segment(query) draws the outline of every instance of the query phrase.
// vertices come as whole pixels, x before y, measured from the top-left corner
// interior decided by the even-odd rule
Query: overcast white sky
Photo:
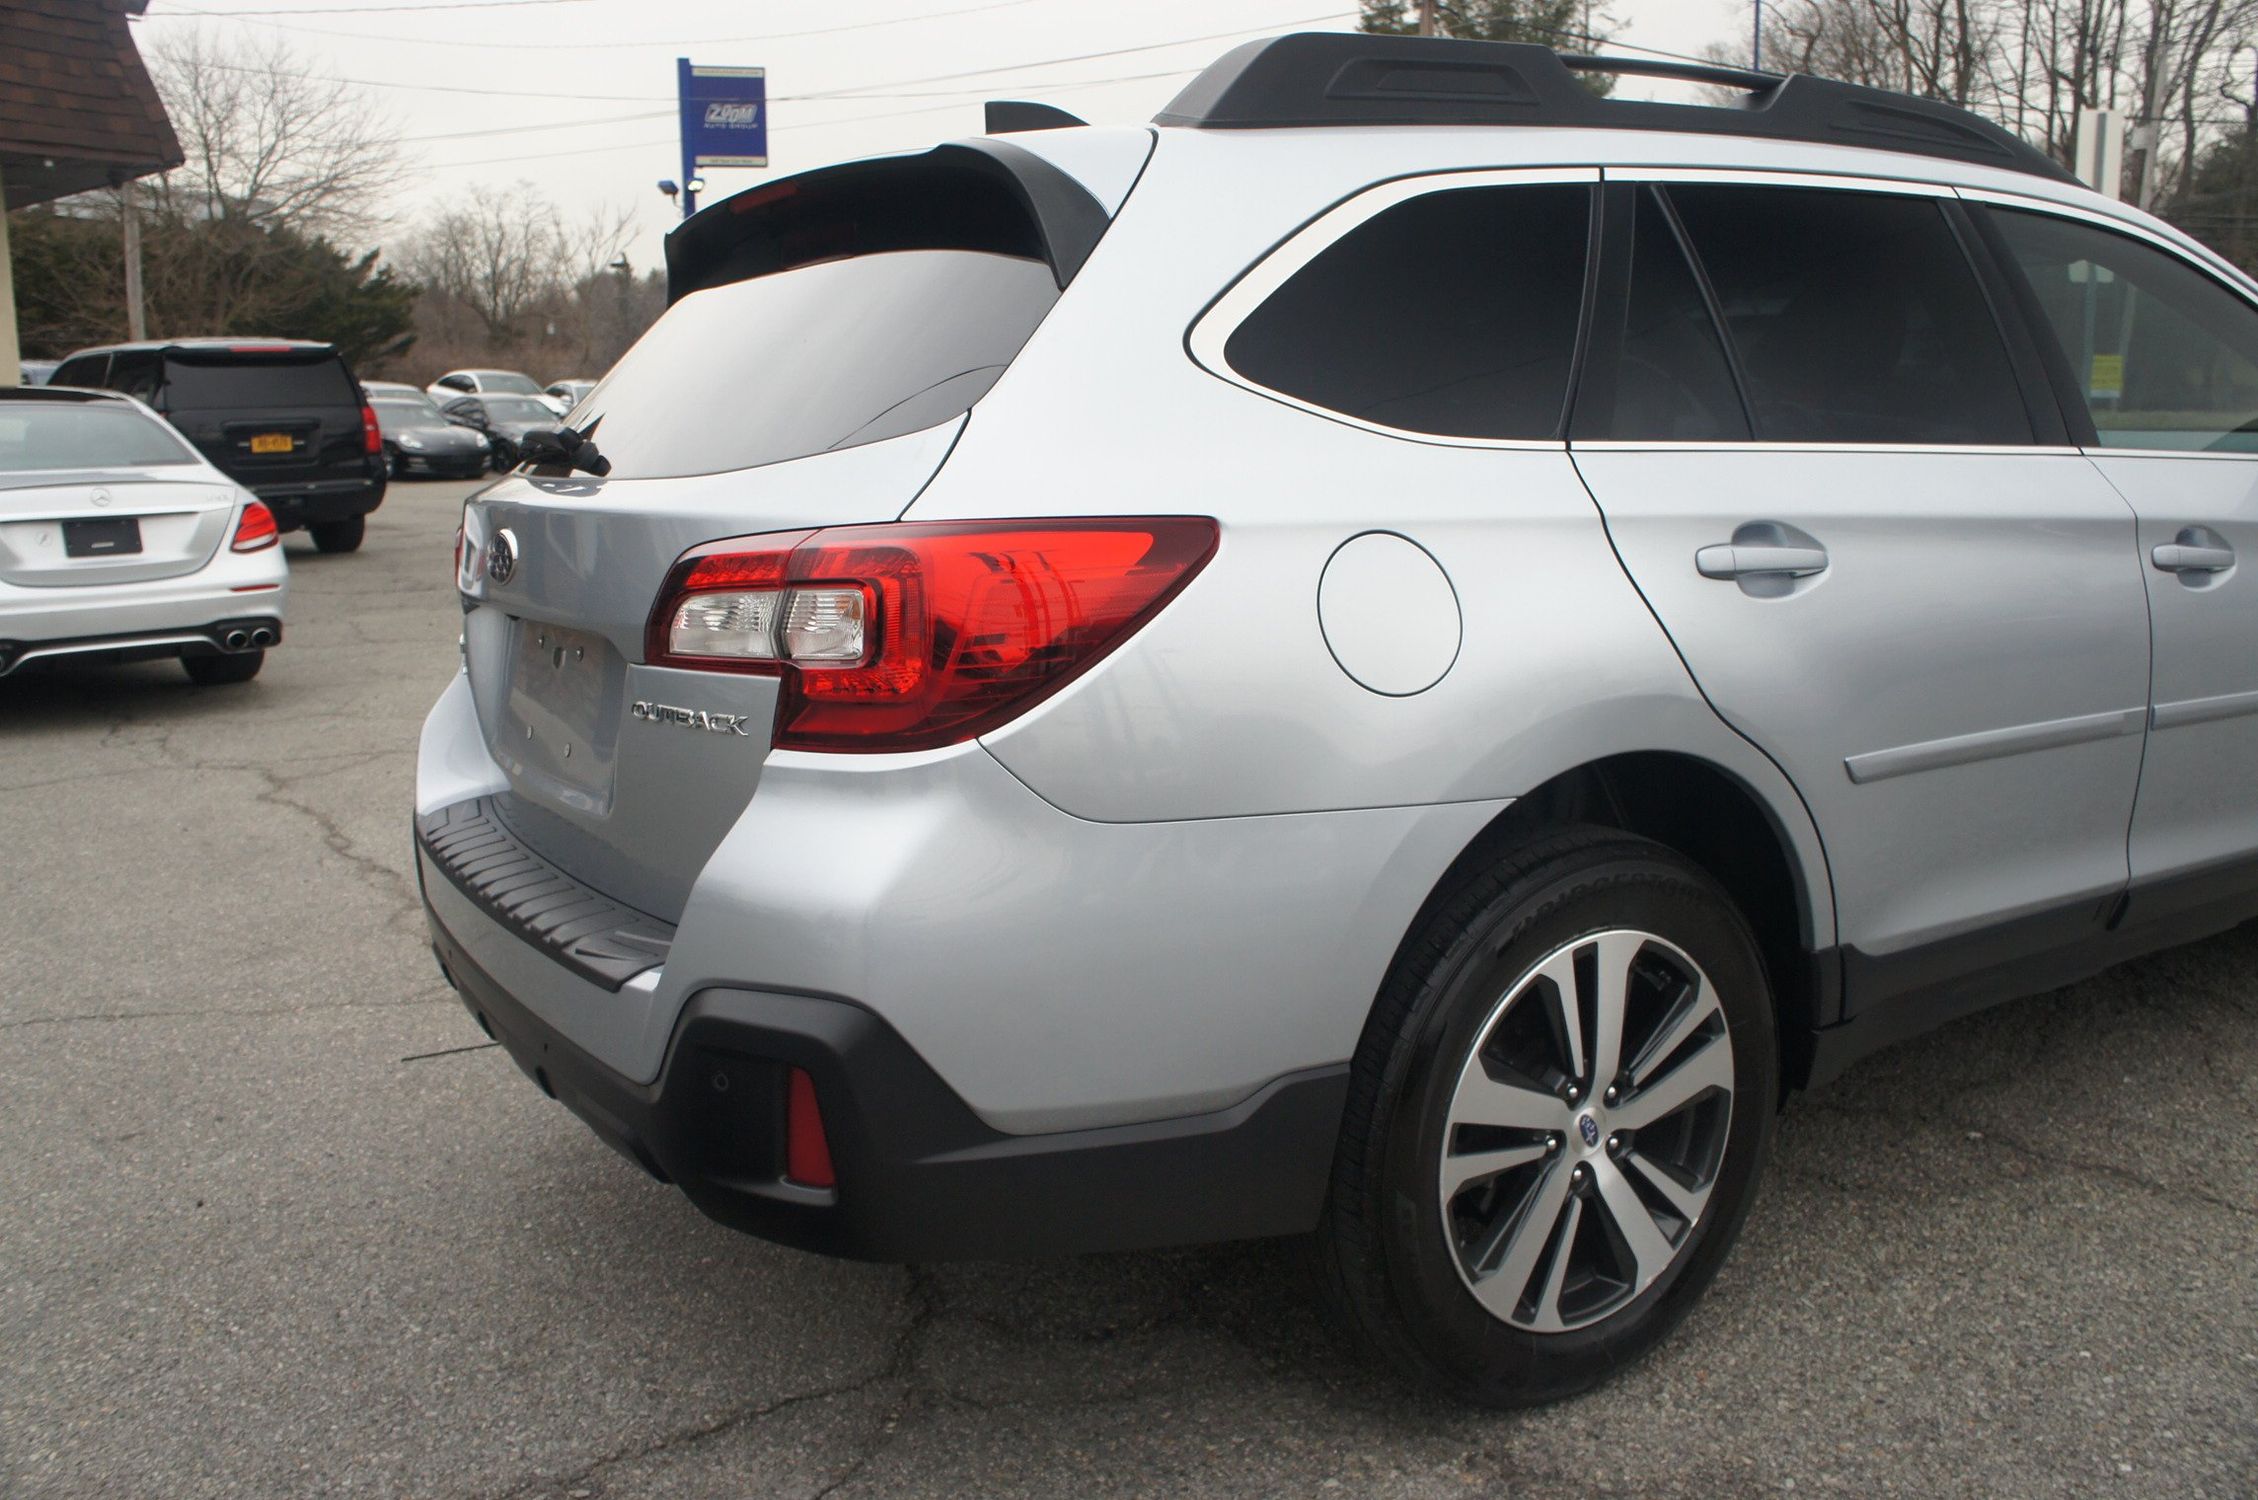
[[[388,115],[418,175],[391,211],[402,228],[430,204],[478,183],[530,182],[568,213],[597,200],[634,209],[639,233],[628,254],[639,270],[660,262],[660,238],[676,218],[654,184],[679,175],[673,106],[676,61],[767,68],[771,113],[769,170],[709,172],[708,200],[779,174],[980,132],[983,100],[1022,97],[1053,103],[1097,124],[1145,121],[1206,63],[1240,41],[1274,31],[1352,29],[1355,0],[829,0],[824,5],[747,0],[154,0],[137,30],[144,45],[183,28],[208,28],[217,39],[287,38],[309,71],[358,81]],[[1618,43],[1687,54],[1749,29],[1750,0],[1617,0]]]

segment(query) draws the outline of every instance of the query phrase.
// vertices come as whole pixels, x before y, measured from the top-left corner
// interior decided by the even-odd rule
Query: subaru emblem
[[[1578,1119],[1577,1128],[1587,1148],[1596,1147],[1600,1139],[1600,1129],[1593,1115],[1587,1112]]]
[[[514,536],[509,529],[498,530],[489,547],[487,561],[487,574],[495,584],[507,584],[513,576],[517,565],[517,551]]]

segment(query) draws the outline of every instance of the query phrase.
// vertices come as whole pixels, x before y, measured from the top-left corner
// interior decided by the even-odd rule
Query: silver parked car
[[[817,170],[707,208],[672,235],[670,309],[528,467],[468,503],[459,562],[464,666],[427,721],[416,795],[419,865],[438,959],[483,1029],[599,1135],[723,1222],[811,1250],[889,1259],[1063,1252],[1310,1233],[1348,1325],[1409,1372],[1476,1402],[1519,1404],[1582,1390],[1658,1342],[1709,1284],[1749,1208],[1780,1098],[1924,1027],[2258,914],[2258,582],[2238,565],[2258,544],[2258,285],[2158,220],[2089,192],[2024,142],[1950,106],[1800,77],[1672,69],[1750,94],[1746,110],[1601,99],[1549,50],[1417,39],[1304,34],[1236,49],[1144,129],[1047,129]]]
[[[45,386],[0,390],[0,677],[32,662],[68,657],[110,661],[178,658],[191,679],[203,685],[245,682],[261,670],[265,649],[281,640],[288,577],[276,519],[266,505],[208,462],[150,409],[122,394]]]

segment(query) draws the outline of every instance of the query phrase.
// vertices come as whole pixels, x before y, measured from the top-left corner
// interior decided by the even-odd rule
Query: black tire
[[[1548,836],[1518,850],[1445,902],[1406,946],[1384,986],[1357,1050],[1329,1199],[1316,1244],[1321,1279],[1353,1335],[1417,1380],[1481,1405],[1513,1407],[1557,1400],[1585,1390],[1655,1346],[1692,1307],[1720,1266],[1749,1208],[1769,1143],[1778,1092],[1778,1059],[1773,1004],[1757,947],[1742,916],[1706,873],[1668,849],[1620,832],[1582,828]],[[1667,1270],[1587,1325],[1545,1334],[1514,1325],[1477,1300],[1448,1235],[1441,1167],[1458,1077],[1501,1000],[1545,957],[1589,934],[1628,927],[1663,939],[1697,964],[1719,999],[1733,1070],[1730,1100],[1705,1204],[1678,1236]],[[1526,1172],[1566,1171],[1577,1142],[1567,1145]]]
[[[506,473],[515,468],[518,462],[518,449],[515,443],[507,439],[496,437],[491,439],[492,445],[491,460],[493,473]]]
[[[185,656],[181,659],[184,670],[194,684],[205,687],[245,683],[255,677],[263,667],[265,650],[251,650],[226,654],[202,654]]]
[[[363,543],[366,527],[366,516],[357,516],[345,520],[310,524],[307,529],[318,550],[324,553],[350,553],[358,550]]]

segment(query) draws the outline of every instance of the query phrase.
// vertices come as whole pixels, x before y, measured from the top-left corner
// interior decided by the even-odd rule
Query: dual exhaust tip
[[[275,644],[278,638],[277,632],[270,627],[261,626],[254,628],[232,628],[221,637],[221,642],[228,651],[241,651],[249,649],[261,649]]]

